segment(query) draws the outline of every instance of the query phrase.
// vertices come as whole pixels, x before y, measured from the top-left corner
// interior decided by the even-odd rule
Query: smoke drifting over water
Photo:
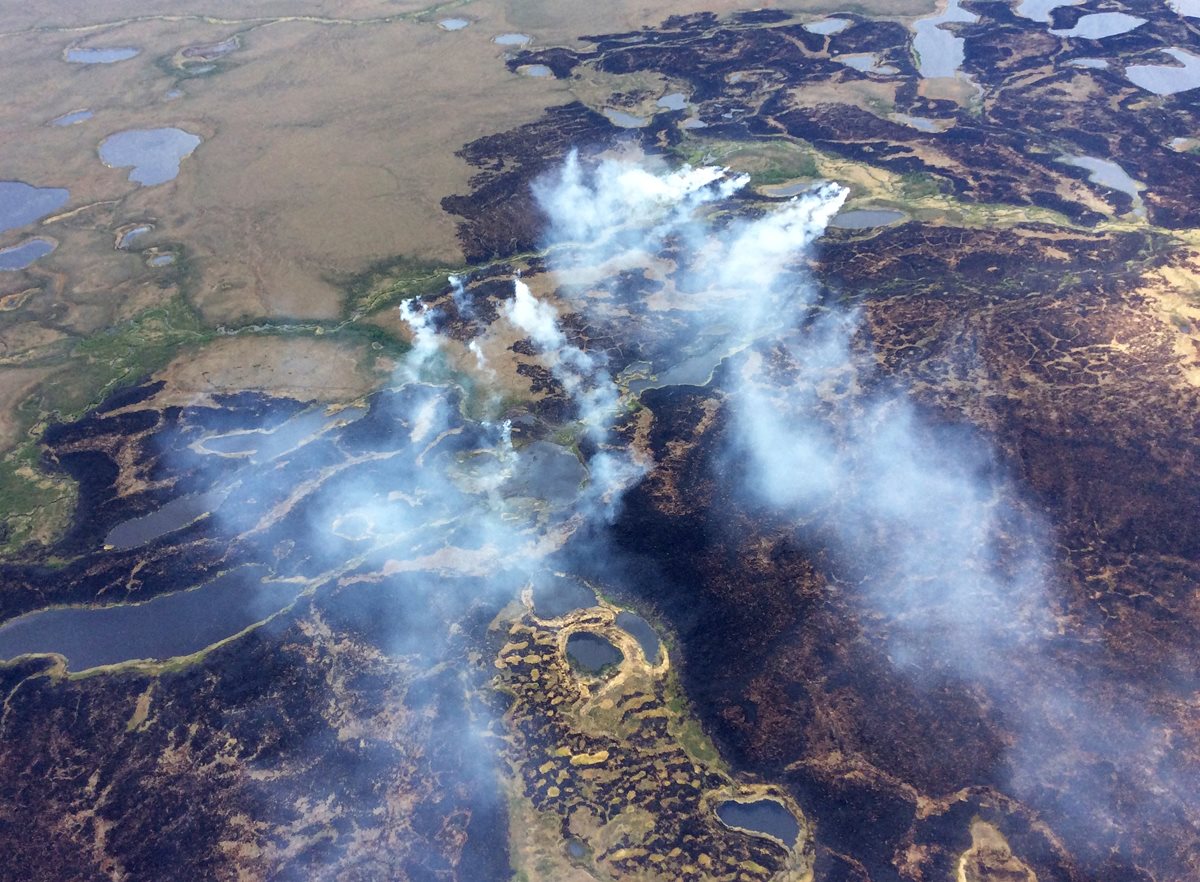
[[[894,623],[891,651],[898,662],[906,663],[917,646],[938,645],[930,660],[970,675],[985,674],[1011,642],[1000,633],[1024,634],[1044,602],[1043,553],[1034,537],[1044,531],[1006,501],[1013,495],[985,444],[968,434],[926,424],[901,390],[864,391],[873,382],[867,356],[853,346],[859,324],[856,312],[826,305],[802,261],[847,198],[845,189],[827,184],[752,218],[720,223],[704,210],[718,208],[748,182],[716,168],[686,169],[658,175],[612,160],[586,175],[573,156],[555,181],[542,183],[538,197],[550,220],[551,242],[578,245],[560,265],[615,262],[656,252],[664,241],[687,244],[676,287],[693,293],[693,326],[718,325],[729,328],[727,352],[755,343],[741,363],[741,374],[725,393],[735,422],[728,464],[747,477],[746,491],[796,522],[814,524],[856,572],[845,574],[863,582],[862,601]]]
[[[704,337],[720,327],[724,342],[712,350],[715,360],[734,355],[720,390],[731,419],[730,441],[715,478],[737,473],[745,485],[725,489],[769,510],[832,553],[837,577],[879,636],[895,669],[918,684],[976,683],[998,702],[1016,738],[1006,757],[1011,793],[1043,805],[1048,793],[1060,820],[1086,849],[1104,840],[1106,819],[1184,818],[1198,782],[1171,758],[1170,736],[1135,690],[1115,687],[1122,696],[1114,705],[1097,702],[1085,671],[1059,661],[1051,527],[1028,504],[985,437],[969,428],[929,419],[902,389],[879,378],[856,309],[829,302],[804,264],[808,253],[847,197],[844,188],[828,184],[783,204],[725,213],[747,181],[711,167],[653,173],[624,161],[604,161],[586,172],[573,155],[558,176],[541,182],[535,193],[551,222],[547,239],[566,291],[597,288],[594,266],[612,272],[653,262],[666,247],[674,267],[654,271],[672,285],[677,311],[690,317],[683,339]],[[661,353],[654,370],[668,376],[690,353]],[[1082,770],[1080,762],[1113,769],[1108,780]],[[621,286],[608,285],[602,293],[622,303]],[[571,305],[586,313],[589,301],[581,295]],[[1026,683],[1020,669],[1037,673]],[[1162,801],[1151,813],[1146,800]]]
[[[357,581],[396,576],[405,590],[387,649],[400,656],[427,657],[429,670],[463,664],[459,625],[475,604],[493,612],[515,597],[522,585],[552,578],[547,559],[563,549],[621,571],[622,560],[603,529],[620,509],[622,495],[654,467],[630,442],[631,385],[606,353],[629,346],[661,385],[703,382],[717,367],[726,443],[713,480],[740,482],[723,490],[773,522],[763,529],[792,530],[831,553],[833,577],[872,626],[895,669],[923,687],[962,680],[999,697],[1017,739],[1008,752],[1012,791],[1025,798],[1071,777],[1057,755],[1068,737],[1112,761],[1116,779],[1158,793],[1169,808],[1186,802],[1192,781],[1182,774],[1165,781],[1170,756],[1142,701],[1130,694],[1122,718],[1089,702],[1085,677],[1056,663],[1048,526],[1029,511],[994,451],[979,434],[930,419],[902,390],[879,379],[856,309],[831,301],[807,267],[811,250],[847,197],[845,189],[830,183],[784,203],[745,199],[746,178],[715,167],[656,171],[637,163],[609,159],[588,170],[572,155],[558,174],[538,183],[535,195],[549,220],[546,241],[555,294],[539,280],[516,277],[490,328],[465,344],[469,380],[454,375],[446,352],[465,347],[440,333],[439,305],[410,301],[399,307],[414,342],[393,383],[344,429],[322,416],[280,455],[252,460],[229,479],[248,506],[223,506],[213,514],[221,532],[252,544],[270,527],[290,534],[305,556],[291,567],[315,583],[339,586],[341,603],[352,607]],[[514,333],[532,344],[532,355],[563,390],[575,446],[550,442],[554,429],[525,413],[500,411],[505,354],[489,347],[493,337],[511,340]],[[1097,781],[1069,797],[1121,810],[1117,783]],[[453,278],[447,296],[459,316],[473,316],[471,280]],[[475,738],[496,720],[480,720],[474,731],[436,732],[433,738],[463,738],[483,767],[490,761]],[[1044,668],[1036,683],[1010,683],[1007,658]],[[465,388],[482,386],[490,411],[484,420],[468,417]]]

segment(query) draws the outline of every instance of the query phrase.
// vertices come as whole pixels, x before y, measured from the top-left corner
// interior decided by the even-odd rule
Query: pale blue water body
[[[1126,67],[1125,72],[1127,78],[1136,85],[1158,95],[1171,95],[1200,87],[1200,56],[1179,48],[1167,48],[1162,51],[1174,58],[1179,65],[1131,65]]]
[[[645,118],[640,117],[621,111],[609,108],[603,109],[603,115],[606,117],[615,125],[622,128],[638,128],[643,127],[648,124],[649,120]]]
[[[543,78],[550,77],[554,74],[548,66],[539,64],[521,65],[516,69],[519,74],[526,76],[537,78]]]
[[[844,30],[851,24],[851,20],[835,18],[829,18],[822,20],[808,23],[803,25],[803,29],[811,33],[828,36],[837,34]]]
[[[1145,24],[1148,20],[1120,12],[1105,12],[1083,15],[1071,29],[1049,31],[1058,36],[1096,40],[1104,39],[1131,31]]]
[[[868,229],[890,225],[905,219],[906,215],[899,211],[884,209],[861,209],[844,211],[835,216],[830,223],[831,227],[840,229],[853,230]]]
[[[0,249],[0,271],[16,271],[24,269],[40,258],[54,251],[57,246],[52,240],[41,238],[34,238],[8,248]]]
[[[50,125],[61,127],[74,125],[82,123],[93,118],[94,114],[91,110],[86,109],[82,109],[64,114],[52,120]]]
[[[893,75],[899,72],[897,68],[891,65],[881,64],[878,55],[874,53],[852,53],[841,55],[833,56],[832,60],[864,73],[873,73],[885,75]]]
[[[48,216],[67,203],[69,196],[69,190],[62,188],[45,188],[33,186],[20,181],[0,181],[0,233],[24,226]]]
[[[227,55],[240,48],[239,38],[235,35],[225,40],[217,42],[190,46],[181,51],[184,59],[213,60]]]
[[[493,42],[502,46],[522,46],[527,44],[532,41],[532,37],[528,35],[520,33],[505,33],[497,36],[493,38]]]
[[[1066,6],[1080,5],[1085,0],[1020,0],[1014,10],[1016,14],[1030,20],[1046,23],[1052,22],[1050,14],[1054,9]]]
[[[128,179],[143,186],[157,185],[174,179],[179,173],[181,161],[192,153],[201,142],[201,137],[177,128],[160,128],[156,129],[133,129],[114,134],[103,140],[99,147],[99,156],[106,165],[113,168],[132,167]]]
[[[908,126],[922,132],[933,133],[944,131],[948,126],[945,122],[925,117],[914,116],[901,113],[892,113],[888,115],[888,119]]]
[[[771,836],[784,842],[790,847],[794,846],[799,836],[800,827],[794,815],[779,802],[773,799],[763,799],[751,802],[726,801],[716,806],[716,815],[727,826],[738,829]]]
[[[683,93],[675,92],[660,97],[656,102],[656,106],[667,110],[676,111],[681,111],[686,109],[688,105],[687,98]]]
[[[1110,66],[1107,60],[1099,58],[1090,58],[1079,58],[1068,61],[1067,64],[1074,67],[1089,69],[1106,69]]]
[[[66,50],[65,57],[68,62],[83,64],[110,64],[130,59],[138,55],[141,50],[131,47],[105,48],[81,48],[77,47]]]
[[[635,638],[648,662],[653,665],[659,664],[661,656],[661,641],[651,625],[638,615],[627,611],[622,611],[616,616],[615,624]]]
[[[115,247],[119,250],[129,250],[132,246],[134,240],[149,233],[153,229],[153,225],[147,224],[142,224],[120,232],[117,237]]]
[[[913,49],[918,59],[918,72],[923,78],[956,77],[965,58],[965,39],[954,35],[941,25],[955,22],[970,23],[978,21],[978,16],[959,7],[959,0],[949,0],[946,10],[940,14],[918,20],[914,24]]]
[[[464,29],[472,23],[469,20],[461,18],[447,18],[439,21],[438,26],[443,30],[452,32]]]
[[[174,498],[153,512],[125,521],[112,528],[106,536],[104,542],[106,547],[120,551],[132,549],[153,541],[169,533],[186,527],[216,510],[224,500],[229,490],[215,490]]]
[[[176,262],[176,258],[174,254],[168,253],[164,253],[151,256],[147,261],[147,264],[152,267],[159,268],[171,265]]]
[[[600,635],[588,632],[574,632],[568,638],[566,644],[566,653],[575,665],[588,673],[597,674],[610,666],[619,665],[624,659],[623,653],[616,647]]]
[[[0,625],[0,661],[28,654],[62,654],[72,672],[135,660],[162,660],[194,653],[230,637],[284,609],[296,599],[303,587],[293,582],[264,581],[265,569],[257,566],[248,566],[230,571],[199,587],[157,597],[146,602],[97,607],[70,607],[35,611]]]
[[[1200,0],[1168,0],[1169,7],[1179,15],[1187,17],[1200,17]]]
[[[1095,157],[1078,155],[1061,155],[1055,161],[1088,171],[1091,182],[1125,193],[1130,196],[1133,202],[1133,213],[1139,217],[1145,217],[1145,209],[1139,194],[1145,186],[1128,175],[1121,166],[1110,160]]]

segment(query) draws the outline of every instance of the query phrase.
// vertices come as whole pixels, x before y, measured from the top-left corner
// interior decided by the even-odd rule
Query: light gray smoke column
[[[741,211],[729,202],[747,181],[715,167],[652,172],[640,164],[607,159],[586,171],[573,155],[558,174],[542,181],[534,190],[550,221],[547,239],[555,268],[567,274],[598,264],[620,269],[654,257],[667,242],[676,252],[675,291],[687,291],[695,336],[727,327],[730,354],[740,352],[721,388],[730,420],[730,440],[716,477],[743,476],[730,492],[769,509],[830,548],[844,586],[897,669],[921,685],[956,679],[980,684],[1007,699],[1006,714],[1017,738],[1008,755],[1013,789],[1026,797],[1047,786],[1071,788],[1060,809],[1096,837],[1094,818],[1131,813],[1129,792],[1154,801],[1162,817],[1197,819],[1190,803],[1200,783],[1171,757],[1170,733],[1135,686],[1117,684],[1119,703],[1097,703],[1085,674],[1061,663],[1053,646],[1057,625],[1048,603],[1056,590],[1051,559],[1052,527],[1028,504],[985,437],[971,428],[931,421],[897,383],[880,378],[857,312],[823,296],[805,261],[848,193],[837,185],[825,185],[788,202]],[[1102,781],[1079,765],[1102,759],[1117,771]]]

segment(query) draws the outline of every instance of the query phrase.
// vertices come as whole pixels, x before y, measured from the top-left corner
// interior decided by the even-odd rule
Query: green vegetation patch
[[[374,312],[403,300],[441,292],[447,287],[451,276],[466,271],[466,267],[447,267],[441,263],[404,256],[397,256],[376,262],[361,273],[342,280],[335,280],[347,293],[346,310],[351,318]]]
[[[811,179],[819,176],[816,151],[805,144],[793,141],[778,140],[763,142],[713,141],[693,138],[686,140],[675,149],[680,158],[693,165],[723,165],[734,171],[750,174],[753,185],[773,185],[799,179]]]

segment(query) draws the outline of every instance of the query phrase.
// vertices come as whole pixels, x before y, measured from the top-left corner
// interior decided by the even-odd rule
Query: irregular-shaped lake
[[[609,119],[614,125],[624,128],[638,128],[643,127],[648,124],[649,120],[645,118],[636,116],[623,111],[610,108],[603,109],[603,115]]]
[[[57,653],[63,655],[72,671],[142,659],[161,660],[193,653],[231,636],[285,608],[293,602],[303,587],[295,583],[263,581],[265,568],[248,566],[230,571],[194,589],[160,596],[143,603],[96,607],[74,607],[40,610],[20,617],[0,626],[0,660],[33,653]]]
[[[803,25],[803,29],[811,33],[822,35],[833,35],[841,32],[851,24],[850,20],[835,18],[829,18],[822,20],[808,23]]]
[[[16,271],[26,268],[38,259],[54,251],[57,245],[54,241],[42,238],[34,238],[8,248],[0,249],[0,271]]]
[[[861,72],[888,75],[893,75],[900,71],[893,65],[881,64],[878,55],[874,53],[851,53],[842,55],[832,56],[833,60]]]
[[[105,544],[116,550],[127,550],[150,542],[168,533],[185,527],[214,510],[224,499],[227,491],[212,491],[208,492],[182,496],[168,502],[154,512],[126,521],[114,527],[105,538]]]
[[[1098,40],[1128,32],[1146,23],[1147,20],[1121,12],[1106,12],[1085,15],[1078,20],[1073,28],[1062,30],[1051,30],[1051,33],[1059,36]]]
[[[947,130],[951,121],[945,121],[899,113],[890,113],[887,118],[923,132],[935,133]]]
[[[941,25],[956,22],[971,23],[978,20],[978,16],[960,8],[958,0],[949,0],[946,10],[939,15],[918,20],[914,24],[914,36],[912,47],[918,58],[918,71],[923,78],[956,77],[965,58],[965,40],[945,29]]]
[[[52,213],[66,203],[69,197],[68,190],[61,188],[41,188],[18,181],[0,181],[0,233],[23,226],[38,220]]]
[[[1174,58],[1180,64],[1176,65],[1131,65],[1126,67],[1125,72],[1128,79],[1136,85],[1158,95],[1171,95],[1200,87],[1200,56],[1179,48],[1167,48],[1162,51]]]
[[[793,814],[778,801],[771,799],[762,799],[751,802],[726,801],[716,806],[716,813],[721,821],[729,827],[775,837],[793,848],[800,833],[800,826]]]
[[[660,661],[661,643],[657,634],[651,625],[638,615],[627,611],[622,611],[617,616],[615,621],[618,626],[635,638],[642,650],[649,664],[656,664]]]
[[[1065,6],[1079,5],[1085,0],[1020,0],[1015,9],[1016,14],[1030,20],[1046,23],[1052,22],[1050,14],[1054,9]]]
[[[1144,185],[1136,181],[1119,165],[1113,161],[1089,156],[1064,155],[1057,157],[1056,161],[1079,168],[1087,170],[1091,182],[1125,193],[1131,197],[1133,204],[1133,213],[1140,217],[1146,214],[1140,195],[1140,190],[1144,189]]]
[[[128,179],[145,187],[172,181],[179,173],[181,161],[192,153],[201,142],[200,137],[180,129],[167,127],[155,129],[134,129],[116,133],[104,139],[99,146],[99,156],[106,165],[113,168],[132,167]]]

